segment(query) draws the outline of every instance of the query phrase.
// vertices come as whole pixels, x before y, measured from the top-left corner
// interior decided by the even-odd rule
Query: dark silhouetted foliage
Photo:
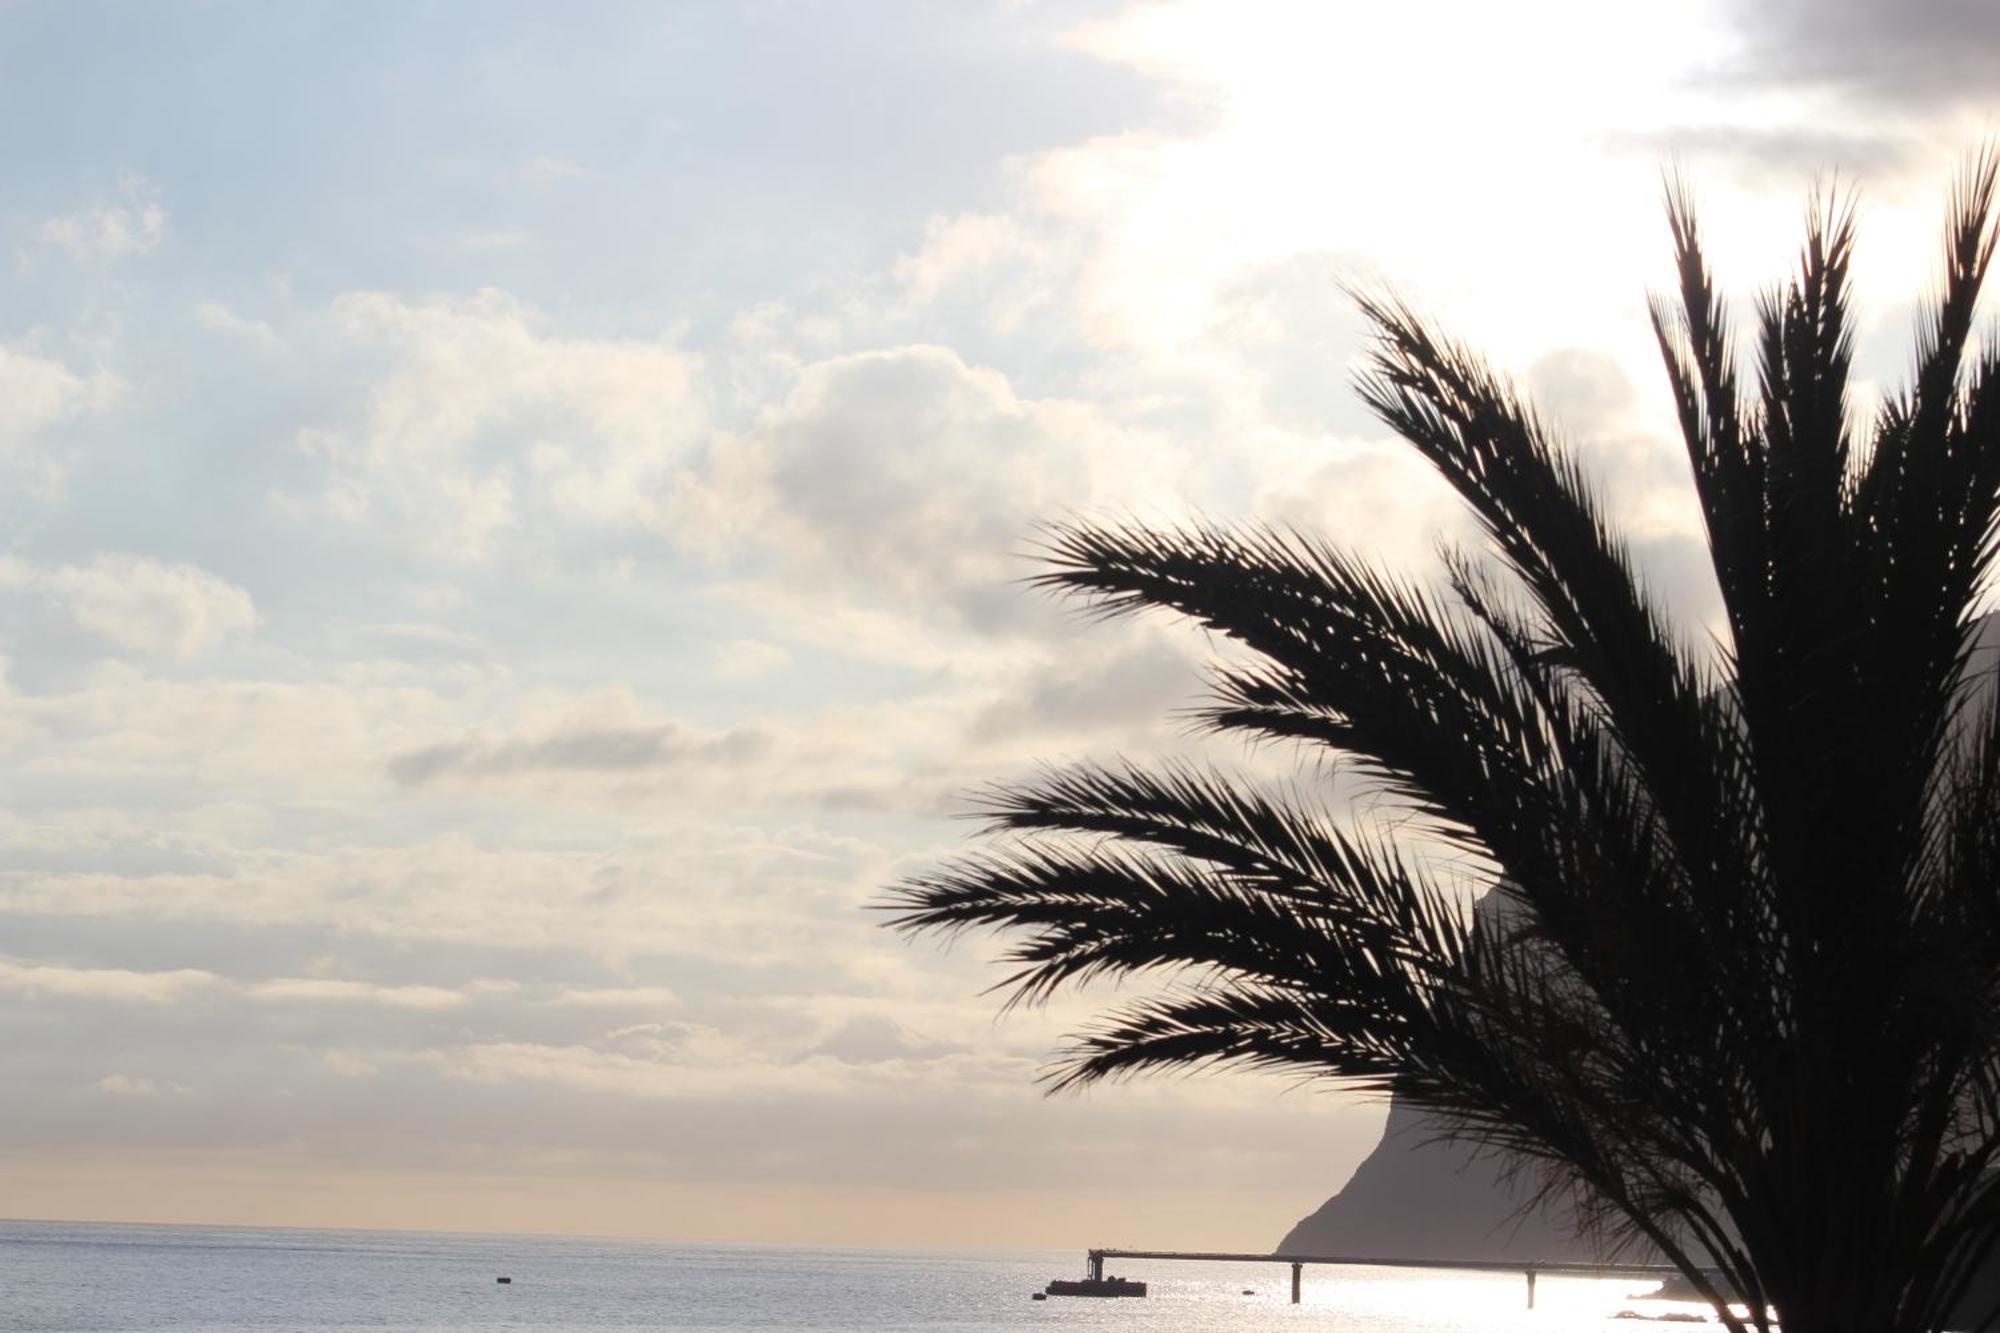
[[[1364,819],[1196,766],[1076,768],[995,790],[982,804],[998,840],[892,892],[895,925],[911,931],[1010,930],[1011,998],[1034,1002],[1069,984],[1146,974],[1162,984],[1078,1036],[1051,1075],[1057,1085],[1216,1062],[1289,1069],[1399,1094],[1471,1138],[1529,1158],[1623,1240],[1657,1247],[1712,1296],[1733,1286],[1760,1328],[1770,1306],[1789,1333],[1940,1328],[2000,1234],[1996,986],[2000,986],[2000,711],[1970,665],[2000,514],[2000,400],[1993,347],[1972,354],[1974,307],[1994,247],[1995,162],[1972,166],[1950,203],[1942,296],[1923,314],[1913,384],[1866,428],[1849,414],[1851,206],[1831,197],[1812,209],[1798,273],[1757,305],[1754,383],[1742,384],[1686,193],[1668,191],[1680,293],[1653,308],[1727,620],[1723,642],[1696,652],[1667,620],[1573,457],[1509,385],[1395,299],[1357,297],[1376,331],[1360,394],[1472,507],[1491,550],[1452,558],[1447,588],[1417,587],[1336,546],[1291,530],[1075,524],[1052,531],[1042,582],[1111,615],[1168,609],[1249,649],[1217,669],[1208,727],[1321,747],[1383,791]],[[1473,864],[1502,897],[1478,916],[1438,867]]]

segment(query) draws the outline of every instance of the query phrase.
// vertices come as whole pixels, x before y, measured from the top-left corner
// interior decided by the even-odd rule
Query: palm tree
[[[1938,1329],[1999,1239],[2000,711],[1970,669],[1973,630],[1990,594],[2000,498],[2000,358],[1969,350],[1976,298],[1995,246],[1996,160],[1989,152],[1967,170],[1950,203],[1942,294],[1922,317],[1913,386],[1881,408],[1864,447],[1849,412],[1851,202],[1815,203],[1798,272],[1757,306],[1755,390],[1744,389],[1685,190],[1668,188],[1679,302],[1652,306],[1728,626],[1710,652],[1694,652],[1667,621],[1575,459],[1508,384],[1393,297],[1356,296],[1375,333],[1359,393],[1471,506],[1490,551],[1451,556],[1443,588],[1419,587],[1321,539],[1288,529],[1071,524],[1051,530],[1041,582],[1112,616],[1164,607],[1248,649],[1216,667],[1208,728],[1324,748],[1384,793],[1360,814],[1191,764],[1054,770],[982,798],[996,842],[891,891],[894,925],[910,931],[1012,930],[1010,1000],[1036,1002],[1071,984],[1146,974],[1160,989],[1105,1013],[1058,1058],[1055,1086],[1214,1063],[1296,1070],[1408,1099],[1470,1139],[1528,1159],[1623,1242],[1653,1246],[1713,1300],[1741,1293],[1733,1330],[1780,1320],[1788,1333]],[[1473,912],[1451,875],[1477,865],[1500,908]]]

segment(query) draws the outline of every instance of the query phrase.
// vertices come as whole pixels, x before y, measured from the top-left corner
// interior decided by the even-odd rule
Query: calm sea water
[[[1415,1274],[1379,1269],[1308,1270],[1302,1305],[1289,1305],[1289,1270],[1280,1266],[1122,1262],[1111,1269],[1150,1282],[1146,1300],[1029,1299],[1052,1277],[1081,1275],[1077,1252],[949,1252],[757,1247],[620,1240],[421,1233],[0,1222],[0,1329],[15,1331],[181,1330],[186,1333],[379,1329],[444,1333],[449,1330],[887,1330],[1119,1329],[1134,1333],[1205,1330],[1353,1333],[1584,1333],[1648,1327],[1610,1319],[1644,1283],[1540,1279],[1536,1311],[1527,1311],[1520,1276]]]

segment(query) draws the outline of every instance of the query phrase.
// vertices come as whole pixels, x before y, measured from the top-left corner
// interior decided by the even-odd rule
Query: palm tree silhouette
[[[980,803],[997,841],[891,891],[892,924],[909,931],[1009,928],[1009,1003],[1038,1001],[1071,984],[1146,973],[1160,989],[1105,1014],[1058,1057],[1055,1087],[1210,1062],[1285,1068],[1399,1095],[1471,1139],[1526,1158],[1614,1243],[1654,1246],[1713,1300],[1739,1292],[1748,1311],[1727,1323],[1800,1332],[1940,1328],[2000,1236],[2000,1044],[2000,712],[1970,667],[1972,634],[1991,590],[2000,489],[2000,399],[1993,348],[1970,352],[1975,302],[1993,252],[1996,161],[1990,152],[1969,167],[1950,201],[1942,294],[1921,320],[1913,386],[1882,408],[1864,447],[1849,412],[1851,203],[1828,194],[1811,207],[1799,271],[1757,305],[1755,390],[1743,389],[1686,191],[1668,187],[1679,301],[1652,305],[1728,625],[1714,652],[1692,651],[1667,622],[1574,459],[1508,384],[1393,297],[1356,296],[1376,332],[1359,393],[1472,507],[1488,551],[1450,556],[1445,589],[1419,587],[1317,538],[1287,529],[1071,524],[1051,530],[1041,582],[1113,615],[1164,607],[1251,650],[1217,667],[1206,726],[1325,748],[1384,792],[1368,818],[1194,765],[1078,767],[989,791]],[[1477,915],[1450,882],[1450,865],[1474,864],[1496,889]]]

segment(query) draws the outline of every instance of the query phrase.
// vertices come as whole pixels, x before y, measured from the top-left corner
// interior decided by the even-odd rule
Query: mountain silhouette
[[[1567,1212],[1558,1206],[1529,1207],[1534,1181],[1530,1170],[1509,1171],[1507,1160],[1491,1150],[1442,1138],[1437,1123],[1419,1111],[1393,1100],[1382,1140],[1339,1192],[1289,1230],[1276,1253],[1395,1258],[1549,1261],[1588,1261],[1597,1257],[1589,1242],[1572,1237]]]

